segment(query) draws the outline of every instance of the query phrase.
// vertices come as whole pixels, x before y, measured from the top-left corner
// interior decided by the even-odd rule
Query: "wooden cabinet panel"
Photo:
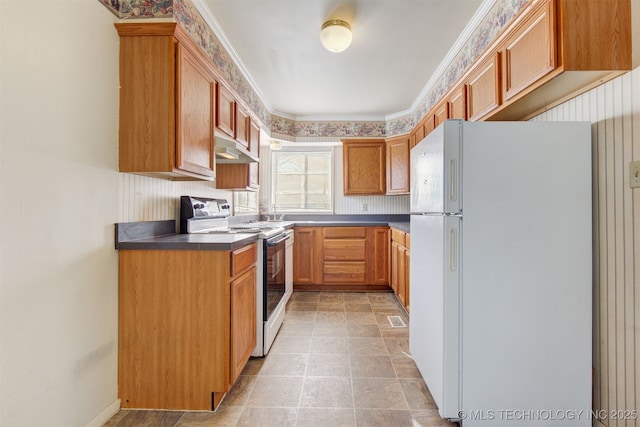
[[[259,157],[260,133],[260,127],[251,120],[250,119],[249,134],[249,151],[257,157]]]
[[[293,269],[293,280],[295,284],[318,284],[322,282],[322,265],[323,261],[322,254],[322,246],[318,244],[322,237],[317,237],[320,228],[312,227],[294,227],[294,245],[293,250],[294,254]]]
[[[343,227],[322,227],[324,239],[354,238],[366,238],[366,227],[353,227],[345,226]]]
[[[230,344],[229,256],[229,251],[177,250],[120,250],[119,257],[118,387],[122,408],[145,408],[212,410],[212,392],[222,395],[228,391],[230,382],[229,349]]]
[[[409,234],[397,229],[391,228],[391,274],[392,288],[400,301],[407,311],[409,311],[410,278],[410,238]]]
[[[435,116],[432,112],[426,116],[426,118],[424,122],[424,135],[426,136],[430,133],[435,129]]]
[[[213,77],[194,55],[178,44],[177,49],[178,56],[177,67],[177,130],[176,153],[176,168],[206,176],[213,176],[215,172],[214,149],[215,91],[216,82]]]
[[[378,289],[386,289],[389,283],[389,228],[385,226],[373,227],[296,227],[294,229],[294,285],[303,289],[320,290],[330,284],[336,289],[355,290]]]
[[[407,135],[386,140],[386,190],[387,194],[408,194],[410,190],[410,139]]]
[[[216,127],[227,136],[233,139],[236,137],[235,132],[236,127],[235,122],[236,104],[232,94],[226,87],[219,83],[217,90]]]
[[[386,149],[384,140],[343,140],[343,162],[344,184],[344,195],[386,194],[386,170],[385,153]]]
[[[436,106],[434,113],[434,119],[435,121],[434,126],[437,127],[443,122],[449,118],[450,118],[449,103],[444,100]]]
[[[389,254],[390,256],[389,228],[385,226],[383,227],[367,227],[367,252],[368,256],[367,261],[367,283],[374,285],[389,285],[389,273],[390,267]]]
[[[500,72],[500,54],[496,53],[480,64],[476,67],[467,80],[467,116],[469,120],[479,120],[493,111],[500,105],[501,101]]]
[[[423,123],[421,122],[417,127],[415,130],[415,144],[419,143],[423,140],[426,135],[425,136],[425,131]]]
[[[512,36],[506,40],[504,49],[503,86],[504,100],[508,100],[556,68],[556,58],[555,19],[553,3],[549,2],[534,13],[518,27]]]
[[[352,261],[342,262],[333,261],[331,262],[324,262],[323,269],[323,275],[324,283],[329,284],[364,284],[366,276],[366,263],[363,261],[356,262]]]
[[[254,162],[252,163],[237,164],[231,163],[223,163],[217,164],[216,183],[216,189],[223,189],[245,191],[257,191],[259,188],[259,162]]]
[[[449,118],[454,119],[459,119],[466,120],[466,86],[462,84],[451,93],[448,103],[449,107]]]
[[[365,249],[366,243],[365,239],[325,239],[323,245],[323,257],[325,261],[365,261]]]
[[[247,268],[256,263],[257,257],[257,243],[252,243],[254,244],[247,245],[241,248],[235,250],[231,252],[230,261],[230,273],[232,277],[237,275]]]
[[[215,80],[200,51],[175,23],[149,24],[129,24],[117,23],[116,27],[120,36],[120,101],[119,124],[119,171],[128,172],[172,179],[193,179],[214,180],[214,142],[212,120],[215,114],[214,92]]]
[[[249,147],[249,136],[250,120],[249,116],[247,112],[243,107],[236,103],[236,117],[235,126],[236,124],[235,132],[236,140],[243,146],[247,148]]]
[[[255,265],[243,273],[232,281],[230,285],[230,296],[231,312],[230,331],[231,342],[230,346],[231,352],[230,357],[231,361],[230,384],[233,384],[241,373],[256,345],[256,268]]]

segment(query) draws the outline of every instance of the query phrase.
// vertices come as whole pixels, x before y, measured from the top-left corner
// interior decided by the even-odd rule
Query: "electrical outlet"
[[[630,187],[632,188],[636,188],[640,187],[640,160],[638,161],[632,161],[630,164]]]
[[[362,206],[362,212],[367,212],[368,210],[368,205],[367,203],[363,203]]]

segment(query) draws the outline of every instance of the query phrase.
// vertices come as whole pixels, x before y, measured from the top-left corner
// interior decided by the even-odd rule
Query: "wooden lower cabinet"
[[[137,408],[183,410],[211,410],[217,407],[234,382],[256,345],[256,281],[256,243],[234,251],[212,250],[119,250],[119,355],[118,378],[119,395],[122,408]]]
[[[409,233],[397,229],[391,228],[391,286],[403,306],[409,311],[410,275],[410,240]]]
[[[294,285],[295,289],[318,290],[330,288],[338,290],[388,290],[389,280],[389,229],[385,226],[363,226],[359,227],[343,226],[341,227],[295,227],[294,252]]]

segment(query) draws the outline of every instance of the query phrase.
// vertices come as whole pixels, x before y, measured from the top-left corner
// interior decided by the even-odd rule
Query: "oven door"
[[[286,257],[285,255],[287,235],[284,233],[264,240],[263,254],[263,287],[264,291],[263,298],[263,320],[267,321],[270,317],[284,296],[285,290]]]

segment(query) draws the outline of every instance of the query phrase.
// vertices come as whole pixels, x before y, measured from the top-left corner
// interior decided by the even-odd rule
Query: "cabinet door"
[[[389,285],[390,255],[390,235],[388,227],[367,227],[367,276],[366,283],[374,285]]]
[[[450,116],[449,107],[449,103],[447,102],[441,102],[435,109],[434,113],[434,117],[435,121],[434,126],[437,127],[443,122],[449,118]]]
[[[194,55],[178,44],[177,51],[178,55],[177,70],[177,113],[176,168],[210,177],[215,175],[214,144],[214,128],[215,106],[214,100],[215,84],[213,77]]]
[[[376,194],[383,195],[386,191],[386,170],[385,153],[386,149],[384,140],[377,140],[375,141],[343,141],[344,195],[357,195]]]
[[[259,157],[260,134],[260,130],[259,126],[250,120],[249,133],[249,151],[256,156]]]
[[[317,229],[314,227],[294,227],[294,261],[293,280],[295,284],[317,284],[321,282],[318,278],[318,270],[322,265],[322,261],[320,252],[316,247],[316,239]]]
[[[231,317],[231,330],[230,334],[231,342],[231,370],[230,374],[231,384],[233,384],[240,374],[256,345],[256,267],[253,266],[232,281],[230,285]]]
[[[406,240],[405,263],[405,307],[408,313],[410,310],[410,235],[406,233]]]
[[[391,253],[390,257],[391,261],[391,265],[390,284],[392,289],[397,296],[398,293],[398,267],[399,263],[398,259],[399,253],[399,243],[395,241],[392,241],[391,246]]]
[[[406,275],[406,255],[407,251],[405,247],[398,245],[397,252],[397,288],[396,292],[399,299],[403,306],[406,306],[407,298]]]
[[[230,138],[235,139],[235,101],[231,93],[227,88],[220,84],[218,84],[217,95],[216,122],[216,127],[223,133]]]
[[[410,154],[410,144],[409,137],[405,136],[386,140],[386,166],[387,182],[386,184],[387,194],[407,194],[410,190],[410,176],[409,172]]]
[[[554,31],[555,24],[553,2],[547,2],[544,6],[531,15],[514,33],[505,43],[504,54],[504,69],[503,88],[505,101],[513,97],[556,68],[556,57]]]
[[[500,89],[500,54],[496,53],[477,66],[467,80],[467,114],[468,120],[476,121],[481,119],[497,108],[501,104]]]
[[[249,147],[249,116],[245,109],[236,103],[236,130],[235,134],[236,136],[236,140],[243,146],[247,148]]]
[[[232,164],[222,163],[217,165],[216,184],[216,189],[223,189],[245,191],[257,191],[259,188],[259,165],[256,161],[252,163],[244,164]]]
[[[451,95],[448,102],[449,108],[449,118],[454,119],[459,119],[466,120],[466,85],[460,85]]]
[[[433,113],[429,113],[431,114],[428,114],[424,122],[424,135],[426,136],[432,132],[435,128],[435,116]]]

